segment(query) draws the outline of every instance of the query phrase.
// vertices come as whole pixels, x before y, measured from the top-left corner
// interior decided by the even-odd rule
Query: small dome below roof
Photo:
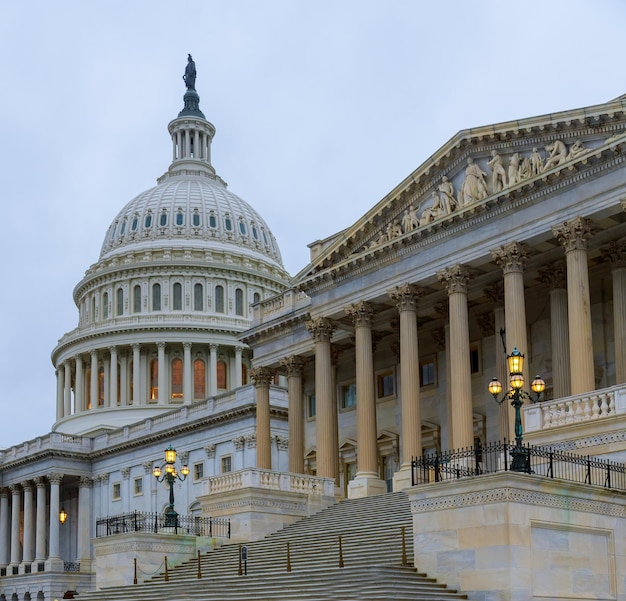
[[[220,180],[200,175],[179,175],[167,179],[158,185],[140,194],[126,205],[117,215],[108,229],[101,248],[100,259],[105,259],[122,252],[129,252],[134,247],[148,246],[156,248],[161,240],[168,246],[197,246],[199,241],[238,246],[241,252],[248,248],[248,253],[263,255],[282,267],[282,259],[275,239],[262,217],[245,201],[229,191]]]

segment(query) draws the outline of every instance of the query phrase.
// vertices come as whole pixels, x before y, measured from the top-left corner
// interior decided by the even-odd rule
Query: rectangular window
[[[112,484],[112,497],[113,501],[120,500],[121,498],[121,483],[117,482]]]
[[[434,385],[436,384],[436,360],[434,355],[423,359],[420,363],[420,386],[424,387]]]
[[[307,417],[310,418],[314,418],[316,414],[316,396],[313,394],[307,396]]]
[[[356,406],[356,383],[352,382],[352,383],[342,385],[340,389],[341,409],[348,409],[352,408]]]
[[[136,496],[143,495],[143,477],[139,477],[134,479],[134,495]]]
[[[377,398],[382,399],[388,397],[395,397],[395,374],[393,369],[381,372],[376,375],[377,391]]]
[[[202,479],[204,476],[204,464],[202,462],[194,464],[193,469],[193,480],[196,481]]]
[[[224,473],[231,472],[232,470],[232,457],[230,456],[225,456],[221,458],[221,472]]]
[[[470,368],[471,374],[480,374],[482,371],[481,360],[480,343],[473,343],[470,347]]]

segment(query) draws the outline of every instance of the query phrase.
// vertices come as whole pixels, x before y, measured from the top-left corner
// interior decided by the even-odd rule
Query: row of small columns
[[[57,420],[72,414],[72,359],[65,359],[62,369],[57,369]],[[105,407],[117,407],[118,391],[118,347],[112,346],[108,348],[109,358],[104,361],[105,389]],[[192,343],[183,343],[183,402],[190,403],[193,397],[193,376]],[[84,360],[82,355],[74,357],[75,371],[75,413],[82,412],[87,410],[84,394]],[[167,404],[168,396],[165,392],[166,365],[165,356],[166,343],[158,341],[157,346],[158,376],[158,404]],[[99,350],[93,350],[90,354],[91,375],[89,384],[93,410],[98,407],[94,400],[98,398],[98,384]],[[217,392],[217,366],[218,344],[209,344],[209,396],[215,396]],[[133,390],[135,395],[141,394],[141,384],[142,380],[140,356],[141,344],[131,344],[133,365]],[[234,388],[242,386],[242,357],[243,347],[237,346],[235,352]],[[146,404],[146,399],[142,396],[135,399],[127,399],[127,387],[123,385],[119,395],[121,406],[127,406],[131,401],[133,405]],[[127,382],[127,363],[124,359],[120,364],[120,382]],[[148,373],[142,378],[147,381]]]
[[[551,285],[550,298],[555,398],[584,393],[595,389],[587,251],[587,243],[591,235],[591,221],[578,217],[552,230],[565,250],[566,269],[552,266],[542,272],[542,279]],[[465,265],[455,265],[439,272],[437,276],[448,292],[446,339],[449,356],[449,397],[455,405],[448,410],[451,448],[465,448],[473,445],[473,418],[469,356],[468,286],[471,272]],[[398,309],[400,318],[401,450],[400,478],[410,478],[410,460],[422,453],[417,322],[417,305],[423,292],[417,285],[405,284],[388,292]],[[319,316],[306,324],[314,340],[316,411],[316,449],[317,475],[336,479],[338,475],[338,423],[331,354],[331,340],[336,327],[331,320]],[[359,302],[344,309],[355,325],[357,402],[357,477],[377,478],[376,440],[376,407],[374,394],[371,322],[374,310],[367,302]],[[492,258],[503,271],[503,286],[493,285],[487,292],[494,302],[494,334],[505,329],[510,345],[515,345],[524,354],[528,351],[523,274],[528,251],[523,243],[512,242],[492,251]],[[287,372],[289,397],[289,472],[304,472],[304,447],[302,381],[304,359],[292,355],[280,363]],[[626,382],[626,343],[622,335],[626,327],[626,242],[612,243],[602,251],[613,267],[614,316],[617,382]],[[270,468],[269,401],[270,369],[258,368],[250,373],[257,386],[257,462],[259,467]],[[500,436],[512,439],[514,420],[511,407],[499,415]],[[505,371],[505,355],[496,352],[498,374]]]
[[[187,128],[182,130],[180,129],[173,133],[172,137],[173,143],[173,162],[178,159],[189,158],[204,160],[210,163],[211,136],[210,135],[195,128]],[[194,151],[192,158],[191,148],[191,140],[193,134],[193,147]]]
[[[0,567],[17,567],[46,561],[51,563],[50,568],[55,569],[55,563],[61,562],[60,551],[60,485],[63,478],[62,474],[53,473],[46,477],[40,476],[24,482],[0,489]],[[81,478],[79,490],[78,529],[78,559],[86,568],[90,561],[91,491],[92,481],[88,478]],[[20,540],[22,496],[23,493],[23,514],[22,543]],[[50,491],[49,516],[46,515],[48,483]],[[49,548],[46,557],[46,526],[49,520],[48,534]],[[11,504],[9,507],[9,492],[11,497]],[[36,497],[32,492],[36,487]]]

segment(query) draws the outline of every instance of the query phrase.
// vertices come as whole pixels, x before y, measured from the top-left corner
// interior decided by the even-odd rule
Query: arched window
[[[141,313],[141,285],[135,285],[133,289],[133,313]]]
[[[150,363],[150,400],[158,400],[158,359],[152,359]]]
[[[152,285],[152,311],[161,311],[161,286],[158,282]]]
[[[227,366],[224,360],[219,360],[217,363],[217,388],[221,390],[227,390]]]
[[[224,289],[221,285],[215,286],[215,311],[218,313],[224,313]]]
[[[201,359],[196,359],[193,364],[194,380],[194,394],[193,396],[194,400],[204,400],[206,397],[206,369],[205,362]]]
[[[118,288],[116,292],[116,315],[119,316],[123,315],[124,309],[124,297],[123,290],[122,288]]]
[[[196,209],[192,217],[192,222],[194,227],[199,227],[201,221],[199,213],[198,213]]]
[[[95,297],[92,297],[91,302],[91,322],[94,322],[96,319],[96,301]]]
[[[104,406],[105,390],[105,386],[104,367],[100,367],[98,371],[98,406]]]
[[[179,358],[175,358],[171,364],[171,399],[183,399],[183,361]]]
[[[240,316],[244,316],[243,299],[243,292],[241,289],[237,288],[235,292],[235,309],[236,315]]]
[[[173,310],[182,310],[182,286],[179,282],[173,284]]]
[[[182,211],[178,211],[176,215],[176,217],[175,222],[177,226],[182,226],[184,223],[184,213],[183,215]]]
[[[159,224],[161,227],[165,227],[167,224],[167,212],[163,211],[160,216],[159,220]]]
[[[103,319],[107,319],[108,317],[108,292],[104,292],[102,299],[103,304],[102,313]]]
[[[256,303],[260,302],[260,294],[257,292],[255,292],[253,296],[253,303],[256,304]]]
[[[194,311],[204,311],[203,302],[203,285],[197,282],[194,286]]]
[[[84,380],[86,382],[85,391],[85,405],[88,411],[92,408],[91,395],[91,384],[90,386],[91,378],[91,368],[87,368],[85,371]]]

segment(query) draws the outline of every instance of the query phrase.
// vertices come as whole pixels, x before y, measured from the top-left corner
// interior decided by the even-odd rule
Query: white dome
[[[108,229],[101,248],[100,260],[143,247],[158,248],[164,246],[198,246],[198,242],[209,242],[211,246],[232,245],[237,247],[239,253],[265,258],[283,268],[279,247],[274,237],[263,218],[245,201],[229,191],[219,178],[214,179],[203,175],[177,175],[140,194],[128,203],[117,215]]]

